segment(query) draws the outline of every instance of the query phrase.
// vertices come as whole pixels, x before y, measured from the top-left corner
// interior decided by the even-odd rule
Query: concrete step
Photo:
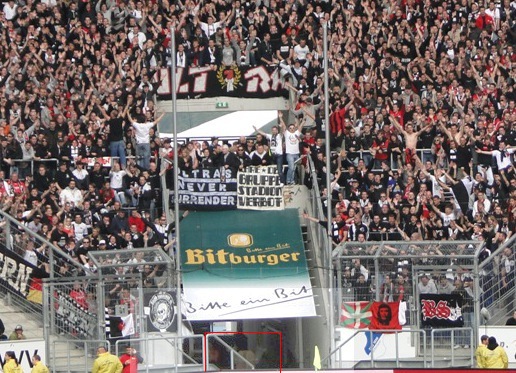
[[[21,325],[23,327],[24,335],[29,339],[43,339],[43,326],[40,319],[38,319],[33,315],[21,312],[15,309],[15,307],[9,306],[1,306],[0,315],[0,319],[2,320],[5,327],[5,334],[9,336],[10,333],[14,330],[17,325]]]

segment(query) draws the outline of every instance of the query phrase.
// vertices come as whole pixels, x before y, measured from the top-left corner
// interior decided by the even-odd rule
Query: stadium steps
[[[24,335],[29,339],[43,339],[43,325],[40,319],[29,313],[22,312],[15,306],[7,304],[5,297],[0,308],[0,319],[2,320],[5,327],[5,333],[8,337],[17,325],[21,325],[23,327]]]

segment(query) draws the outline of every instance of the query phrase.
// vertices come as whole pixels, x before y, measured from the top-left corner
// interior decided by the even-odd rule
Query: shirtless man
[[[460,144],[460,140],[462,136],[464,136],[465,132],[464,131],[465,125],[462,125],[458,131],[458,127],[460,124],[456,122],[452,122],[450,125],[450,129],[448,130],[445,125],[441,121],[439,124],[440,129],[444,132],[451,142],[452,140],[456,142],[456,144]]]
[[[421,133],[431,127],[432,127],[432,123],[423,128],[419,132],[414,132],[413,126],[409,121],[406,125],[406,132],[394,116],[391,115],[390,118],[391,122],[396,128],[399,131],[404,135],[406,148],[405,151],[405,163],[414,165],[415,161],[416,149],[418,138]]]

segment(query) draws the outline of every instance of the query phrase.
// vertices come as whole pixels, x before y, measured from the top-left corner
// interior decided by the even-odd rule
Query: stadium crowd
[[[303,156],[312,156],[318,180],[324,181],[326,172],[332,172],[331,192],[322,190],[325,202],[331,195],[333,238],[336,245],[343,241],[479,239],[486,242],[485,257],[514,234],[516,219],[516,180],[514,157],[516,142],[516,50],[516,3],[505,0],[498,2],[448,1],[294,0],[147,2],[141,0],[82,2],[11,0],[5,3],[0,18],[0,198],[2,208],[32,230],[42,234],[88,269],[93,269],[87,251],[152,246],[171,247],[171,230],[160,210],[161,175],[170,175],[171,143],[158,137],[156,125],[161,118],[156,110],[157,70],[170,65],[174,53],[179,67],[230,65],[265,65],[278,69],[295,97],[287,125],[228,144],[192,141],[180,148],[180,169],[225,165],[227,158],[236,159],[234,166],[288,163],[289,173],[280,175],[287,184],[318,181],[298,178],[293,172],[296,160]],[[24,257],[37,265],[44,261],[45,247],[36,247],[22,234],[15,237]],[[329,29],[329,92],[323,92],[322,23]],[[502,255],[506,279],[514,282],[514,249]],[[170,28],[174,29],[178,38],[178,51],[170,51]],[[332,147],[331,171],[325,168],[325,145]],[[325,94],[330,101],[330,122],[323,121]],[[331,131],[331,144],[324,144],[324,130]],[[102,165],[102,157],[113,157],[114,161]],[[63,261],[62,273],[70,270]]]

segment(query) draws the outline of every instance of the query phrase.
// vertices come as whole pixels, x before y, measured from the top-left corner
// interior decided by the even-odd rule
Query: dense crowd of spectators
[[[300,155],[312,156],[319,181],[325,180],[326,172],[332,172],[331,192],[323,190],[323,198],[333,204],[332,229],[335,244],[345,241],[406,240],[484,240],[488,254],[514,234],[516,219],[516,181],[513,150],[516,145],[516,50],[516,6],[515,2],[431,1],[276,0],[238,1],[115,1],[81,2],[10,0],[4,4],[0,17],[0,196],[2,207],[34,231],[42,234],[88,269],[92,269],[86,255],[89,250],[171,245],[168,227],[160,212],[160,176],[171,166],[161,158],[171,158],[170,142],[159,138],[155,124],[161,119],[156,111],[157,69],[170,65],[174,53],[179,67],[230,65],[267,65],[278,69],[296,98],[286,126],[274,129],[272,134],[259,133],[254,139],[243,138],[233,144],[191,142],[180,148],[180,169],[219,166],[231,161],[231,167],[288,163],[290,172],[281,181],[295,183],[292,167]],[[326,23],[329,33],[329,92],[323,91],[323,63],[322,24]],[[37,263],[39,251],[21,234],[15,237],[27,258]],[[460,201],[452,186],[463,182],[469,202]],[[509,252],[504,269],[514,277],[514,252]],[[170,28],[174,29],[178,38],[178,51],[170,52]],[[332,147],[331,171],[325,168],[325,146]],[[330,122],[323,121],[325,94],[329,98]],[[96,158],[114,156],[113,164],[103,165]],[[331,131],[331,144],[324,144],[324,130]],[[291,139],[300,151],[293,153]]]

